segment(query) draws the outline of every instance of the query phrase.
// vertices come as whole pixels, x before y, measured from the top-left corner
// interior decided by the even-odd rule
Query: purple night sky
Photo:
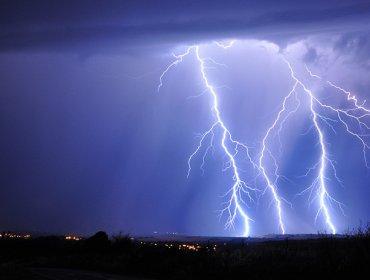
[[[208,144],[191,160],[192,171],[187,179],[189,157],[196,149],[200,140],[199,135],[207,131],[215,120],[211,95],[207,92],[195,50],[164,75],[162,87],[157,91],[162,72],[176,60],[175,55],[184,54],[189,46],[198,46],[201,57],[207,60],[207,78],[217,91],[220,114],[232,137],[249,146],[252,158],[258,164],[264,137],[281,109],[284,99],[295,83],[285,59],[290,62],[299,80],[310,89],[318,101],[343,110],[340,114],[316,105],[319,125],[324,135],[328,158],[324,181],[333,200],[327,199],[328,211],[338,234],[370,220],[370,169],[365,166],[370,160],[370,103],[363,102],[370,97],[370,0],[254,1],[195,1],[145,1],[141,0],[109,1],[48,1],[44,0],[26,1],[15,0],[0,2],[0,230],[25,230],[37,232],[91,234],[100,229],[111,233],[150,234],[154,232],[173,232],[192,235],[238,236],[243,234],[243,219],[237,214],[233,228],[224,230],[228,215],[217,216],[231,196],[227,192],[236,180],[221,144],[222,130],[215,130],[214,147],[208,151],[203,165],[203,157]],[[263,163],[281,198],[286,233],[316,233],[330,230],[323,209],[314,220],[321,203],[316,188],[305,191],[317,177],[320,166],[304,177],[320,158],[320,144],[310,108],[310,98],[301,86],[286,106],[292,113],[282,125],[278,124],[268,140],[268,154]],[[258,189],[251,202],[244,194],[247,205],[242,206],[250,218],[250,235],[255,236],[280,232],[276,214],[275,201],[260,170],[252,167],[242,152],[236,155],[240,174],[248,184]],[[350,92],[364,109],[352,110],[356,103],[326,80]],[[214,42],[230,43],[234,39],[232,47],[224,49]],[[275,157],[280,177],[275,180],[275,164],[270,155]],[[341,119],[350,126],[349,132]],[[307,69],[320,78],[310,75]]]

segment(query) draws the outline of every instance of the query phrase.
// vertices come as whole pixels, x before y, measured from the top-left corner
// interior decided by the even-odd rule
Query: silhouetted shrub
[[[100,251],[108,248],[110,244],[110,242],[107,234],[103,231],[99,231],[94,235],[86,240],[85,243],[87,249],[91,251]]]
[[[112,245],[115,250],[115,251],[122,252],[127,252],[131,250],[133,246],[133,242],[129,234],[122,235],[124,234],[120,233],[117,235],[112,236],[112,241],[113,239]]]

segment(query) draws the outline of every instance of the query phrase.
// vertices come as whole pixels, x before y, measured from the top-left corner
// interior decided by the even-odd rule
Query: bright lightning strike
[[[194,45],[187,48],[185,52],[179,55],[173,54],[174,60],[161,74],[159,79],[158,92],[163,85],[163,79],[172,68],[182,63],[185,58],[191,55],[195,56],[204,88],[203,94],[207,92],[211,100],[211,106],[210,110],[214,118],[214,122],[210,126],[208,130],[201,134],[197,147],[188,159],[188,171],[187,175],[189,178],[192,168],[192,160],[204,151],[200,168],[204,172],[205,159],[210,149],[214,149],[215,134],[221,133],[220,146],[227,159],[226,170],[231,170],[233,183],[227,193],[228,199],[225,208],[221,210],[221,215],[227,213],[226,228],[232,227],[238,217],[243,221],[243,236],[250,236],[250,219],[245,209],[249,205],[242,197],[247,197],[249,202],[254,201],[253,197],[261,191],[247,183],[241,176],[241,168],[237,160],[237,155],[243,153],[251,165],[262,178],[266,187],[262,194],[269,190],[276,210],[277,220],[281,233],[285,235],[286,229],[283,212],[283,202],[292,205],[279,195],[278,188],[279,179],[285,177],[279,174],[279,164],[271,149],[270,144],[274,131],[279,138],[280,148],[280,156],[282,144],[280,136],[283,132],[285,122],[301,107],[301,99],[305,97],[309,100],[310,121],[317,137],[320,154],[318,161],[308,170],[304,177],[312,173],[317,172],[311,184],[303,191],[299,195],[310,192],[310,203],[317,201],[319,206],[315,216],[315,222],[321,215],[331,233],[336,234],[337,230],[333,220],[332,207],[333,202],[343,212],[343,204],[333,198],[329,191],[333,187],[329,185],[331,175],[340,183],[335,164],[328,151],[328,142],[325,128],[327,127],[336,132],[333,123],[342,125],[347,133],[356,139],[362,145],[365,164],[368,166],[366,153],[370,148],[369,140],[370,134],[370,125],[366,123],[370,117],[370,110],[365,107],[365,102],[361,103],[353,94],[327,80],[325,84],[340,93],[346,98],[346,108],[342,108],[322,102],[303,81],[294,70],[290,62],[283,57],[283,60],[289,68],[293,85],[290,91],[284,98],[281,107],[272,123],[267,129],[261,142],[261,149],[255,157],[251,155],[249,146],[235,139],[226,124],[220,111],[218,94],[207,74],[208,64],[220,66],[225,66],[208,57],[202,55],[201,45]],[[213,42],[217,46],[225,50],[234,46],[235,40],[227,43]],[[312,73],[306,66],[307,73],[313,78],[323,80],[320,76]],[[334,113],[336,119],[331,118],[324,114],[328,112]],[[293,100],[295,106],[292,110],[287,104]],[[273,168],[269,171],[268,163],[272,163]]]
[[[196,156],[203,146],[207,138],[211,139],[210,143],[203,157],[203,163],[201,167],[203,169],[204,159],[209,149],[213,144],[214,135],[217,128],[221,129],[221,146],[228,160],[227,167],[223,170],[231,169],[233,182],[232,186],[227,194],[230,194],[230,197],[225,208],[221,210],[221,215],[226,212],[228,213],[226,228],[232,227],[238,215],[243,221],[243,228],[244,226],[243,236],[250,236],[250,221],[252,220],[243,208],[248,205],[243,198],[245,194],[251,202],[252,200],[253,202],[252,193],[258,191],[257,189],[250,186],[242,179],[239,170],[240,170],[235,157],[240,152],[239,149],[244,150],[251,164],[256,167],[250,155],[249,148],[248,146],[234,139],[230,131],[222,118],[219,106],[218,96],[216,90],[207,77],[206,69],[207,60],[215,64],[214,60],[202,56],[200,52],[200,45],[190,46],[185,53],[178,55],[172,55],[177,59],[167,67],[160,77],[160,83],[157,90],[159,90],[163,84],[162,82],[163,78],[170,69],[183,61],[184,57],[189,55],[193,50],[195,53],[196,59],[198,63],[201,76],[205,87],[205,92],[209,93],[212,103],[211,110],[214,116],[215,120],[214,122],[208,130],[202,134],[200,140],[196,149],[190,156],[188,160],[188,176],[190,175],[192,159]],[[230,48],[234,44],[234,40],[227,45],[216,42],[216,46],[226,49]]]
[[[319,165],[319,171],[317,176],[310,188],[318,186],[317,193],[319,200],[320,207],[317,213],[316,219],[320,212],[324,213],[326,223],[330,229],[332,234],[336,234],[336,229],[334,225],[328,208],[327,201],[329,200],[333,200],[329,194],[327,188],[325,175],[328,162],[333,163],[328,157],[325,143],[324,134],[319,124],[318,119],[324,119],[315,109],[315,100],[317,100],[314,96],[312,92],[297,78],[291,65],[286,59],[285,61],[289,68],[291,73],[291,77],[295,80],[294,89],[297,85],[300,85],[304,91],[304,92],[308,94],[310,101],[310,110],[312,114],[312,119],[315,128],[319,137],[320,148],[321,150],[320,163],[315,165]],[[331,166],[335,169],[334,165],[332,163]]]
[[[319,162],[309,169],[308,173],[314,170],[318,167],[319,169],[317,176],[309,188],[304,191],[310,190],[313,191],[316,187],[316,196],[319,202],[319,207],[315,219],[322,213],[326,223],[332,234],[336,234],[337,230],[333,222],[332,216],[329,209],[329,205],[333,202],[337,204],[343,213],[343,204],[334,199],[329,193],[327,185],[327,169],[331,168],[334,174],[335,179],[340,183],[335,166],[335,162],[330,158],[328,153],[324,130],[319,123],[325,124],[335,132],[334,127],[329,123],[338,121],[344,126],[345,131],[357,139],[363,147],[364,160],[367,167],[366,150],[370,148],[365,137],[370,136],[370,127],[362,120],[370,115],[370,110],[362,106],[365,104],[359,104],[357,99],[349,92],[335,85],[329,81],[326,83],[342,93],[346,94],[347,101],[353,101],[352,107],[348,109],[344,109],[323,103],[313,93],[297,76],[291,64],[286,60],[285,61],[290,70],[291,76],[295,82],[294,87],[298,84],[309,97],[310,103],[310,109],[314,126],[317,133],[321,152]],[[330,111],[337,116],[338,120],[321,115],[316,107]],[[323,80],[320,76],[312,73],[306,66],[307,71],[311,77]],[[356,123],[361,132],[356,132],[352,123]]]
[[[286,103],[288,99],[292,96],[297,86],[297,81],[293,87],[289,94],[285,97],[282,105],[282,109],[279,111],[277,116],[272,125],[268,129],[262,141],[262,148],[260,153],[259,162],[259,167],[266,182],[268,187],[271,191],[276,205],[278,217],[279,224],[282,234],[285,234],[285,228],[282,215],[282,200],[279,196],[275,184],[277,181],[276,179],[274,184],[267,173],[266,168],[264,164],[264,160],[267,152],[272,159],[276,164],[276,160],[272,153],[268,152],[269,150],[267,146],[267,141],[273,129],[275,129],[278,123],[281,119],[283,114],[286,110]],[[275,170],[275,175],[277,179],[278,177],[277,170]]]

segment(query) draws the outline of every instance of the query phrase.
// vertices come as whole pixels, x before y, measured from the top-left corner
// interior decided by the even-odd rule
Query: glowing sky
[[[233,182],[230,170],[222,171],[226,164],[225,155],[216,144],[202,165],[202,154],[193,160],[191,173],[187,179],[189,157],[197,147],[200,133],[204,133],[214,121],[209,94],[204,92],[204,85],[196,55],[192,53],[167,73],[159,93],[157,89],[161,74],[174,60],[172,53],[183,54],[190,45],[199,45],[202,57],[209,57],[220,64],[208,63],[207,76],[217,91],[221,116],[234,138],[251,147],[251,153],[257,162],[264,136],[280,110],[283,101],[295,82],[284,58],[290,62],[300,80],[321,100],[334,106],[347,108],[346,98],[324,81],[328,80],[354,94],[360,103],[370,98],[370,1],[335,1],[320,1],[257,1],[205,1],[112,1],[108,4],[102,1],[67,1],[54,5],[46,1],[10,1],[0,5],[0,229],[24,229],[47,232],[88,234],[100,229],[110,232],[124,231],[134,234],[146,234],[154,231],[206,235],[242,235],[243,227],[240,217],[235,220],[234,228],[224,230],[227,216],[217,216],[226,200],[224,196]],[[308,98],[302,98],[300,107],[285,123],[280,138],[274,134],[269,144],[279,163],[279,171],[284,177],[277,182],[279,193],[287,202],[282,202],[287,233],[308,233],[329,230],[322,216],[318,216],[316,223],[317,201],[310,199],[309,193],[298,195],[312,183],[312,177],[302,177],[317,160],[320,150],[312,124]],[[329,208],[338,233],[370,220],[369,189],[370,171],[366,167],[361,143],[345,131],[339,122],[331,122],[332,127],[323,124],[328,151],[335,164],[341,184],[335,181],[331,172],[327,181],[330,194],[343,204],[343,214],[337,204]],[[245,209],[251,218],[251,235],[280,233],[271,192],[262,196],[257,194]],[[262,176],[253,181],[257,171],[240,155],[242,176],[252,185],[265,190]],[[213,41],[226,42],[236,40],[234,45],[226,50],[217,46]],[[322,81],[308,74],[305,64],[315,74],[321,76]],[[297,105],[293,99],[287,106],[292,109]],[[270,170],[274,167],[271,161],[266,167]],[[370,162],[370,153],[364,156]],[[370,118],[363,121],[370,125]]]

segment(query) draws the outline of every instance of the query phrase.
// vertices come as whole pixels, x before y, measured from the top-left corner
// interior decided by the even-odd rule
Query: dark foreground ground
[[[337,237],[321,235],[311,239],[294,240],[289,238],[264,240],[238,239],[231,240],[213,239],[187,242],[143,239],[133,239],[126,236],[117,236],[109,240],[104,233],[100,233],[91,238],[78,241],[65,240],[59,237],[47,237],[25,240],[0,239],[0,280],[26,279],[55,280],[98,280],[109,279],[113,280],[148,279],[237,279],[301,279],[345,277],[353,278],[361,274],[367,279],[370,274],[370,230],[352,235]]]
[[[16,279],[39,280],[146,280],[143,278],[133,278],[135,277],[117,275],[101,272],[93,271],[65,269],[45,268],[32,268],[28,267],[16,272],[14,270],[11,275],[2,275],[3,279]]]

